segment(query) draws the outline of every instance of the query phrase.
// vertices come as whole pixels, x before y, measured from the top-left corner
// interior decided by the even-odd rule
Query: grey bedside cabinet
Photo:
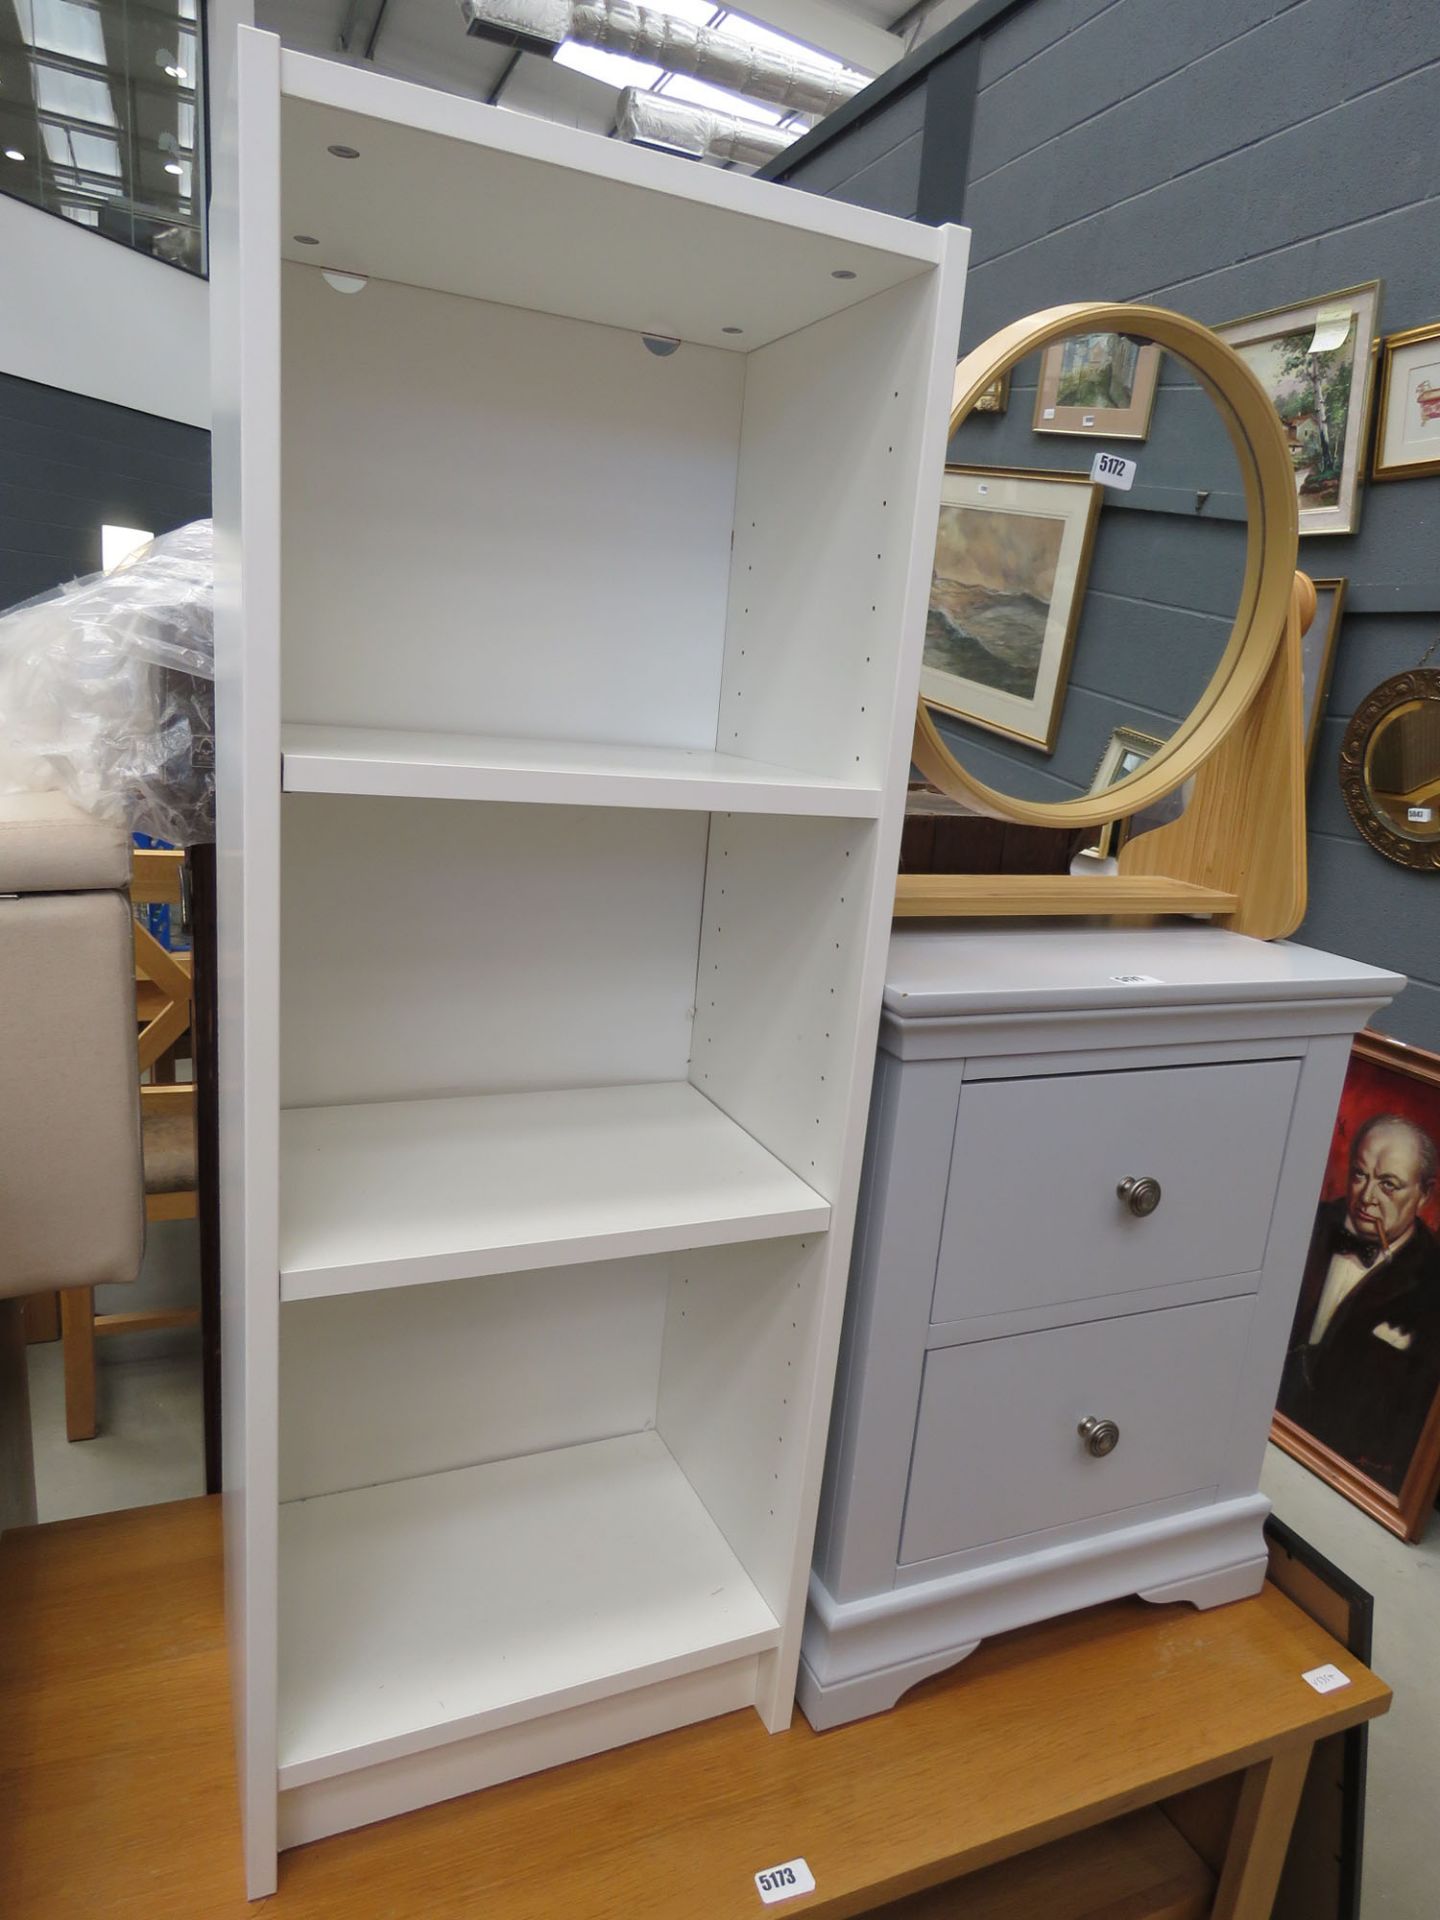
[[[900,930],[892,940],[867,1154],[799,1685],[806,1717],[822,1728],[878,1711],[997,1632],[1126,1594],[1209,1607],[1256,1592],[1265,1574],[1259,1471],[1352,1035],[1405,984],[1396,975],[1284,943],[1268,943],[1187,921],[1150,929],[1014,921],[1002,928]]]

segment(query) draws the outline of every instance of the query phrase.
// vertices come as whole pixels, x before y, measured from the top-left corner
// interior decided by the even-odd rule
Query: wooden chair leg
[[[34,1470],[22,1302],[17,1299],[0,1299],[0,1534],[8,1527],[34,1524],[36,1517]]]
[[[84,1287],[64,1290],[60,1295],[65,1390],[67,1439],[73,1442],[93,1438],[97,1432],[94,1288]]]
[[[60,1338],[59,1304],[58,1293],[51,1292],[23,1297],[21,1304],[25,1338],[28,1344],[52,1342]]]

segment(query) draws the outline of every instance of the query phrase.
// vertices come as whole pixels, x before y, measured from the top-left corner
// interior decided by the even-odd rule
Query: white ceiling
[[[602,134],[614,130],[617,89],[595,78],[534,54],[522,54],[466,34],[457,0],[255,0],[255,24],[278,34],[288,47],[374,66],[384,72]],[[746,15],[864,72],[877,73],[904,55],[905,41],[885,28],[908,8],[903,0],[764,0]],[[736,112],[745,114],[746,102],[736,98]],[[646,0],[662,12],[666,0]]]

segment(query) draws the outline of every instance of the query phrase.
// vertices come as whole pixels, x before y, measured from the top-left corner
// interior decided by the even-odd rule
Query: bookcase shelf
[[[703,749],[292,724],[282,728],[283,784],[285,792],[762,813],[873,820],[879,813],[882,789]]]
[[[643,1432],[284,1505],[280,1525],[280,1785],[286,1789],[763,1652],[779,1642],[779,1625],[656,1432]]]
[[[282,1113],[280,1132],[280,1273],[284,1300],[676,1251],[826,1229],[830,1205],[693,1087],[684,1082],[296,1109]]]
[[[654,158],[620,142],[599,163],[592,136],[513,112],[478,120],[471,100],[371,74],[363,94],[353,84],[354,70],[307,54],[282,55],[283,229],[279,237],[284,257],[489,300],[534,312],[574,315],[607,326],[661,332],[737,354],[754,350],[918,276],[932,279],[946,244],[937,229],[840,203],[788,195],[757,197],[752,182],[725,170]],[[329,150],[339,142],[354,148],[354,162],[336,167]]]
[[[216,727],[227,1591],[250,1898],[275,1890],[278,1850],[718,1713],[752,1707],[772,1731],[790,1723],[866,1118],[944,461],[968,239],[299,54],[242,28],[231,104],[216,126],[211,238],[216,564]]]

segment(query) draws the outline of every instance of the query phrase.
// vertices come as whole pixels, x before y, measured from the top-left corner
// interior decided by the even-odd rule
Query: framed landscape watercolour
[[[1331,675],[1347,583],[1345,579],[1317,579],[1313,580],[1317,598],[1315,615],[1302,636],[1302,690],[1306,772],[1313,763]]]
[[[1378,429],[1372,473],[1375,479],[1395,479],[1440,473],[1440,322],[1389,336],[1384,342]]]
[[[1419,1538],[1440,1487],[1440,1195],[1436,1165],[1440,1154],[1440,1057],[1366,1030],[1355,1040],[1304,1273],[1271,1434],[1275,1443],[1407,1541]]]
[[[1376,353],[1380,283],[1376,281],[1291,307],[1253,316],[1214,329],[1252,368],[1269,394],[1286,435],[1297,488],[1301,536],[1350,533],[1356,530]]]
[[[941,710],[1046,752],[1053,750],[1100,505],[1100,487],[1083,475],[950,467],[943,485],[921,677],[921,696]]]
[[[1046,347],[1041,356],[1033,427],[1036,432],[1141,440],[1147,437],[1162,352],[1155,344],[1143,344],[1121,334],[1103,333],[1074,336]]]

